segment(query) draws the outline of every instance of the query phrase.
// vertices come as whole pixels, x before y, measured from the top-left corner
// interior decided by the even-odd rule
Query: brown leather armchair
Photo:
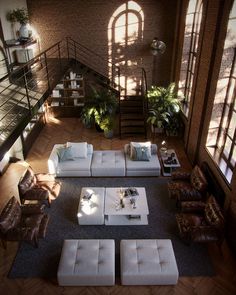
[[[170,197],[171,198],[176,200],[177,204],[178,206],[180,202],[185,201],[191,201],[189,200],[195,201],[204,200],[206,199],[207,191],[207,186],[208,184],[205,176],[199,166],[196,165],[193,169],[191,173],[182,172],[180,171],[176,171],[172,173],[172,179],[173,180],[168,183],[168,189]]]
[[[31,200],[44,201],[46,200],[49,207],[50,207],[51,201],[55,199],[59,194],[61,186],[61,182],[55,180],[54,176],[47,174],[41,173],[35,174],[31,167],[28,167],[28,168],[23,176],[20,180],[18,184],[18,187],[20,199],[22,204],[24,204],[25,200]]]
[[[28,205],[23,205],[22,207],[14,196],[7,202],[0,215],[0,237],[2,242],[5,249],[7,241],[26,241],[32,244],[37,248],[39,238],[44,238],[46,233],[49,217],[46,213],[43,212],[45,205],[40,204]]]
[[[181,204],[183,213],[176,214],[176,219],[179,231],[180,237],[188,243],[193,242],[219,242],[220,245],[223,242],[224,236],[225,221],[222,213],[220,208],[218,204],[213,196],[209,196],[205,204],[202,202],[182,202]]]

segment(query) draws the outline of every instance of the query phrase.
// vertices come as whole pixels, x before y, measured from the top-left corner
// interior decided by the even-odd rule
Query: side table
[[[178,159],[174,149],[168,149],[167,151],[163,152],[160,153],[161,159],[162,172],[163,176],[171,176],[172,172],[181,166]]]

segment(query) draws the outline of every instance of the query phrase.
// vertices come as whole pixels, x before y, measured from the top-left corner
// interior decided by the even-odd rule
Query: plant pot
[[[110,139],[112,138],[114,134],[113,130],[104,130],[104,134],[105,138]]]
[[[159,134],[164,132],[164,129],[162,127],[158,127],[154,125],[151,125],[151,129],[152,133],[159,133]]]

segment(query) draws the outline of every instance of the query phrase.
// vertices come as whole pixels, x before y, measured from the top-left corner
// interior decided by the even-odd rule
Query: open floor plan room
[[[2,262],[0,267],[1,273],[1,289],[7,293],[10,289],[12,294],[20,292],[25,293],[36,294],[42,290],[47,290],[47,293],[59,294],[63,294],[65,291],[70,294],[81,292],[88,292],[116,294],[125,294],[134,292],[138,294],[150,293],[155,294],[164,294],[168,292],[175,294],[185,293],[188,294],[208,294],[212,292],[220,294],[233,294],[235,291],[234,279],[235,261],[225,241],[220,250],[215,242],[204,246],[206,249],[213,267],[213,273],[209,276],[179,276],[178,283],[172,286],[137,286],[130,287],[121,285],[119,274],[115,279],[115,285],[108,287],[59,287],[56,278],[49,275],[48,279],[36,278],[18,278],[13,279],[7,277],[12,268],[18,248],[18,243],[14,242],[8,242],[6,250],[1,247],[0,252]],[[7,170],[1,178],[0,185],[2,194],[1,207],[11,195],[19,196],[16,185],[29,164],[35,172],[47,172],[47,159],[54,144],[69,141],[73,142],[80,141],[85,141],[93,144],[96,149],[106,150],[107,149],[120,149],[133,138],[128,138],[121,140],[116,137],[112,139],[104,139],[103,135],[92,129],[87,129],[80,123],[79,119],[73,118],[63,118],[59,119],[51,118],[34,143],[26,160],[10,164]],[[64,178],[62,185],[62,193],[68,192],[64,197],[69,198],[73,192],[77,192],[78,196],[70,201],[71,207],[66,216],[64,221],[55,221],[52,230],[47,233],[52,241],[56,229],[68,219],[72,219],[72,226],[71,230],[76,232],[79,226],[76,214],[77,209],[70,210],[78,206],[80,191],[76,184],[76,180],[82,187],[89,183],[89,178],[72,178],[73,182],[66,185],[69,179]],[[151,177],[142,179],[141,177],[134,178],[129,181],[127,185],[138,182],[138,186],[145,186],[150,194],[152,185],[155,190],[165,193],[163,205],[155,204],[155,198],[153,201],[149,200],[149,210],[153,211],[152,206],[160,206],[166,208],[167,212],[163,212],[161,216],[167,222],[172,217],[163,215],[171,210],[178,211],[175,207],[175,202],[169,198],[167,188],[162,182],[169,179],[169,177],[158,176],[156,182],[158,184],[160,180],[159,189],[155,185],[151,184],[155,178]],[[182,167],[187,171],[192,169],[183,150],[181,140],[176,138],[169,138],[168,143],[170,147],[175,149]],[[93,186],[104,186],[107,184],[116,184],[120,188],[127,177],[113,178],[106,178],[108,181],[96,176],[93,181]],[[85,226],[84,231],[80,233],[81,237],[91,238],[100,237],[105,233],[95,233],[100,225],[80,225],[80,227]],[[135,235],[132,231],[132,226],[128,227],[132,232],[125,230],[125,226],[121,226],[120,233],[114,234],[128,239],[139,236],[144,237],[143,230]],[[179,236],[175,236],[182,249],[190,250],[193,245],[187,246],[182,241]],[[196,273],[202,268],[201,261],[196,261],[197,265],[188,266]],[[159,239],[158,234],[152,233],[152,229],[147,229],[147,234],[144,235],[147,239],[149,234],[151,238]],[[149,223],[156,222],[159,224],[158,218],[150,212],[149,217]],[[46,209],[49,215],[55,213],[49,212],[57,205],[52,201],[51,208]],[[35,260],[36,264],[28,273],[38,272],[36,266],[40,264]],[[164,138],[156,138],[155,142],[158,146]],[[113,237],[110,226],[102,225],[108,228],[108,233]],[[64,200],[56,206],[67,206]],[[55,269],[48,265],[48,267],[55,276]],[[43,247],[43,240],[39,240],[39,251],[41,246]],[[27,250],[32,251],[33,246],[26,245]],[[56,250],[51,249],[55,254],[60,252],[61,248]],[[26,259],[25,262],[25,268],[29,267]],[[69,238],[73,237],[72,231],[68,236]],[[156,194],[158,202],[162,202]],[[62,240],[58,243],[62,248]],[[162,232],[163,237],[169,236]],[[118,242],[116,249],[120,246]],[[15,269],[13,267],[13,278]],[[127,232],[123,236],[122,232]],[[180,255],[185,255],[183,251]],[[56,261],[56,266],[59,262],[60,261]],[[161,222],[159,226],[163,227]],[[223,258],[224,264],[221,263]],[[92,232],[91,236],[88,232]],[[195,252],[197,248],[193,248]],[[167,230],[172,230],[167,227]],[[57,208],[61,211],[60,207]]]

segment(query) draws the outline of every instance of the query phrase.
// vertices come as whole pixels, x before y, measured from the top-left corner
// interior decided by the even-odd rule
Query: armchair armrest
[[[204,211],[205,207],[205,203],[202,201],[183,201],[182,203],[181,201],[180,207],[182,212],[187,213],[202,213]]]
[[[197,242],[204,242],[219,241],[223,238],[223,234],[220,233],[220,231],[213,227],[209,225],[207,226],[202,226],[194,227],[191,232],[191,237],[192,241]]]
[[[189,181],[190,179],[191,173],[183,171],[174,171],[171,176],[172,180],[184,180]]]
[[[54,146],[49,157],[47,162],[48,166],[48,170],[49,174],[51,174],[55,175],[57,170],[57,168],[59,161],[57,152],[57,148],[63,145],[59,144],[56,144],[58,145],[54,145]]]
[[[23,215],[27,215],[38,214],[44,213],[44,211],[45,205],[43,204],[29,204],[25,205],[21,205],[22,213]]]

